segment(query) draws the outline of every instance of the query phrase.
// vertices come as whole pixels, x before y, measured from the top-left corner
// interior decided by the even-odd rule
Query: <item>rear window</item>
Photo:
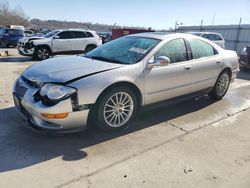
[[[192,50],[193,58],[194,59],[198,59],[200,58],[213,56],[219,53],[209,44],[201,40],[197,39],[190,39],[189,42]]]
[[[23,30],[11,29],[6,29],[5,32],[6,34],[15,35],[24,35],[24,31]]]
[[[222,40],[222,37],[220,35],[214,34],[206,34],[202,35],[202,37],[208,39],[212,41],[215,41]]]
[[[90,37],[94,37],[92,33],[88,32],[86,32],[87,37],[89,38]]]

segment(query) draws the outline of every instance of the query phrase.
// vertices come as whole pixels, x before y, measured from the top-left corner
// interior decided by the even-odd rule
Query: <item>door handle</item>
[[[191,66],[186,66],[185,69],[187,70],[189,70],[193,67]]]
[[[222,63],[218,61],[219,62],[215,62],[218,64]]]

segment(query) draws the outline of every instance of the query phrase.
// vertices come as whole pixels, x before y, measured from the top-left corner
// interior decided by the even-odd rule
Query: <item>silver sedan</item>
[[[143,106],[162,101],[178,98],[189,95],[208,93],[211,97],[218,100],[223,98],[227,91],[231,82],[234,80],[239,69],[237,54],[233,51],[225,50],[212,42],[203,38],[187,34],[166,34],[165,33],[145,33],[126,36],[105,44],[84,55],[50,59],[34,65],[30,67],[16,80],[13,91],[14,101],[17,108],[20,113],[30,124],[35,129],[59,132],[71,132],[85,129],[87,125],[89,117],[93,118],[98,126],[104,130],[117,130],[122,129],[130,125],[138,110]]]

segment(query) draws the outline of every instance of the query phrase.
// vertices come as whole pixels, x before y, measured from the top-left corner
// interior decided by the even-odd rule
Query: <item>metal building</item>
[[[182,32],[197,31],[212,32],[221,33],[224,38],[226,42],[226,49],[235,50],[239,55],[245,46],[250,45],[250,25],[215,25],[213,26],[182,26],[178,28],[177,32]]]

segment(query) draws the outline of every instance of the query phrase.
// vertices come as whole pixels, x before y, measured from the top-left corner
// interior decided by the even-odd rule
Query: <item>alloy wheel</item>
[[[106,123],[111,127],[116,128],[120,127],[127,123],[131,117],[133,113],[134,107],[134,103],[132,98],[128,93],[124,92],[118,92],[111,96],[107,101],[104,107],[103,115]]]
[[[38,48],[37,55],[38,58],[43,60],[48,58],[49,56],[49,51],[45,48],[40,48],[39,50]]]
[[[223,96],[226,92],[228,88],[229,84],[229,77],[227,73],[225,73],[221,75],[217,83],[216,87],[216,91],[219,96]]]

